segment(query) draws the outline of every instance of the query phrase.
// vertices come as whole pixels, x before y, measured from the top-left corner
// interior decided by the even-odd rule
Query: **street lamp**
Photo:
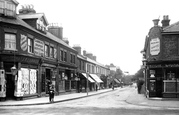
[[[87,97],[88,95],[88,89],[89,85],[88,87],[88,81],[89,73],[88,72],[86,73],[87,77]]]

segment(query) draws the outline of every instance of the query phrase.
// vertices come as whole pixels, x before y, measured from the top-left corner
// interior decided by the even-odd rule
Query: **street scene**
[[[49,104],[43,104],[48,101],[48,98],[44,98],[42,102],[37,103],[34,99],[30,99],[32,103],[29,106],[28,103],[20,105],[20,102],[16,103],[12,102],[3,106],[0,106],[0,110],[2,115],[25,115],[23,114],[32,115],[50,115],[48,114],[55,115],[116,115],[120,114],[129,115],[178,115],[179,109],[179,103],[174,102],[170,101],[165,102],[167,101],[162,102],[161,100],[154,99],[149,101],[144,99],[143,95],[138,94],[136,89],[135,86],[128,86],[123,88],[109,89],[105,91],[101,91],[101,93],[97,94],[99,92],[90,92],[88,96],[85,96],[88,94],[83,95],[81,98],[75,99],[71,99],[74,97],[73,94],[67,94],[72,96],[67,96],[72,100],[67,100],[62,102],[58,102],[58,97],[54,97],[56,102]],[[92,93],[96,94],[98,95],[92,95]],[[62,96],[61,96],[61,98],[66,98]]]
[[[179,23],[177,10],[179,10],[178,1],[174,0],[170,3],[165,0],[152,0],[148,1],[138,0],[127,0],[123,1],[117,0],[55,0],[51,1],[43,0],[0,0],[0,114],[5,115],[101,115],[179,115]]]

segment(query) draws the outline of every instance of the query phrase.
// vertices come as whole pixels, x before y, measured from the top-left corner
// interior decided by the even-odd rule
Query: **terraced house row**
[[[83,50],[83,56],[81,53],[81,47],[79,46],[70,47],[68,40],[63,38],[63,28],[53,24],[49,24],[46,18],[44,13],[38,13],[34,10],[32,5],[26,6],[19,10],[19,13],[16,13],[17,7],[19,3],[15,0],[0,0],[0,98],[2,99],[6,98],[7,99],[25,98],[31,96],[45,96],[48,91],[47,83],[52,82],[55,86],[56,95],[60,95],[61,92],[76,91],[81,91],[94,90],[102,88],[107,86],[107,79],[100,79],[100,77],[107,78],[110,72],[109,68],[101,64],[96,61],[96,56],[92,56],[94,55]]]

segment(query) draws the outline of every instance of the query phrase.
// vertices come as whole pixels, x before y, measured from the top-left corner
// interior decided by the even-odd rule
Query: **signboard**
[[[20,42],[21,48],[24,52],[25,51],[27,50],[27,36],[21,34],[21,38]],[[12,42],[12,41],[11,40],[11,42]]]
[[[34,54],[40,56],[44,56],[44,42],[40,40],[36,39],[34,41]]]
[[[150,44],[150,54],[153,55],[158,55],[160,51],[160,39],[158,38],[153,38],[155,39],[151,39]]]

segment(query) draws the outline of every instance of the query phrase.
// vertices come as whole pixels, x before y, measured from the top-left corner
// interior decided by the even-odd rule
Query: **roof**
[[[77,57],[81,59],[86,60],[86,57],[82,56],[84,55],[79,55],[78,53]]]
[[[175,23],[168,26],[164,28],[163,27],[163,32],[179,32],[179,21]]]
[[[42,33],[38,31],[29,25],[21,19],[18,17],[15,19],[6,18],[0,17],[0,22],[9,23],[10,24],[19,25],[27,28],[37,33],[50,39],[63,45],[71,49],[77,51],[71,47],[62,40],[57,37],[53,35],[49,32],[48,32],[45,34]]]
[[[15,0],[12,0],[12,2],[13,2],[17,5],[20,3]]]
[[[44,13],[30,13],[26,14],[18,14],[18,17],[22,19],[40,19],[42,16],[44,19],[46,24],[48,25],[48,22],[46,18]]]

